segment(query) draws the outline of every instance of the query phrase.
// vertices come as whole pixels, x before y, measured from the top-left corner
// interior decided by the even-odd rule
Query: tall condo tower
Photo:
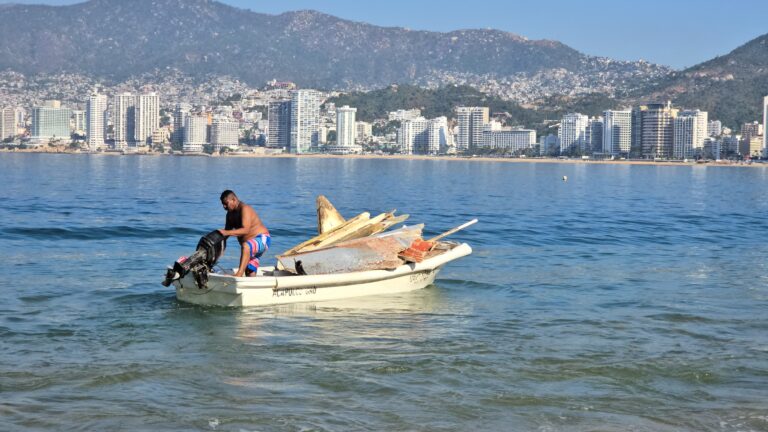
[[[341,147],[351,147],[355,145],[356,131],[356,123],[355,118],[357,109],[348,106],[337,108],[337,145]]]
[[[9,138],[13,138],[16,134],[17,124],[16,112],[15,108],[4,108],[0,110],[0,140],[4,140]]]
[[[639,133],[639,143],[643,158],[668,158],[672,156],[674,143],[674,120],[677,116],[678,110],[671,107],[671,101],[663,104],[650,104],[636,108],[637,112],[637,123],[633,122],[633,128],[636,126],[640,128]]]
[[[115,95],[113,105],[113,121],[115,148],[123,150],[128,148],[129,144],[133,145],[134,139],[133,135],[135,126],[135,100],[131,93],[128,92]]]
[[[159,96],[154,92],[137,96],[136,103],[136,116],[134,138],[139,145],[144,145],[151,140],[153,132],[159,128],[160,117],[159,114]]]
[[[172,143],[178,147],[175,148],[179,148],[183,145],[184,139],[184,127],[185,121],[192,108],[191,104],[183,103],[177,103],[174,110],[173,121],[174,130],[171,139]]]
[[[480,146],[482,142],[484,126],[489,122],[489,107],[457,107],[458,130],[457,151],[463,151],[472,150]]]
[[[269,103],[268,108],[268,147],[273,148],[277,148],[288,149],[290,144],[291,110],[291,101],[274,101]]]
[[[623,111],[607,110],[603,112],[604,121],[603,128],[603,139],[602,152],[607,155],[617,156],[621,154],[628,155],[631,148],[632,124],[632,112],[628,110]]]
[[[86,112],[87,132],[86,130],[88,148],[92,151],[105,147],[105,132],[107,124],[106,118],[107,100],[106,95],[100,94],[96,91],[89,96],[87,104]]]
[[[763,157],[768,157],[768,129],[768,113],[768,96],[763,97],[763,124],[764,128],[762,149],[763,153]]]
[[[689,158],[702,154],[704,149],[704,141],[707,137],[707,132],[708,114],[706,111],[694,110],[681,111],[674,121],[673,157],[678,159]]]
[[[560,151],[563,153],[584,149],[586,146],[587,130],[589,120],[588,116],[578,113],[568,113],[563,116],[558,131],[558,136],[560,143]]]
[[[319,93],[315,90],[295,90],[291,92],[291,116],[290,139],[289,152],[295,154],[301,154],[309,152],[312,148],[316,148],[319,141],[319,126],[320,100]]]
[[[184,133],[183,152],[201,152],[204,146],[207,142],[208,117],[204,115],[190,115],[186,117],[184,127]]]

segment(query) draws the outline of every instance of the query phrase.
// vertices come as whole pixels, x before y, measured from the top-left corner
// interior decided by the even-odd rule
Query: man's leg
[[[242,277],[245,273],[246,267],[250,258],[251,250],[246,241],[241,246],[241,252],[240,263],[237,271],[234,276],[238,277]]]

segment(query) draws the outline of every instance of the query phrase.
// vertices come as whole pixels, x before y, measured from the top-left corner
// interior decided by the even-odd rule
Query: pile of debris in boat
[[[371,270],[390,270],[406,263],[417,263],[451,249],[458,244],[439,240],[477,222],[475,219],[428,240],[422,238],[423,224],[404,226],[388,231],[392,227],[407,220],[409,215],[395,215],[395,210],[372,217],[366,211],[346,221],[325,196],[321,195],[317,199],[318,235],[288,250],[277,257],[277,270],[299,275],[313,275],[342,273]]]

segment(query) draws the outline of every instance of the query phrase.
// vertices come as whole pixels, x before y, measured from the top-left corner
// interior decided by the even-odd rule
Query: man
[[[259,265],[259,258],[267,251],[271,244],[271,240],[269,232],[260,219],[258,215],[251,206],[239,200],[235,193],[230,190],[225,190],[220,197],[223,208],[227,211],[225,229],[219,230],[223,236],[237,236],[241,249],[241,255],[238,270],[233,276],[237,277],[248,276],[255,276]]]

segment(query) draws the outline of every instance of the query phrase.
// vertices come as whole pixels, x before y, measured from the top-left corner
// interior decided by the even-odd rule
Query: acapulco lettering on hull
[[[293,288],[279,289],[273,290],[273,294],[272,297],[290,297],[316,294],[318,288],[314,287],[309,288]]]

